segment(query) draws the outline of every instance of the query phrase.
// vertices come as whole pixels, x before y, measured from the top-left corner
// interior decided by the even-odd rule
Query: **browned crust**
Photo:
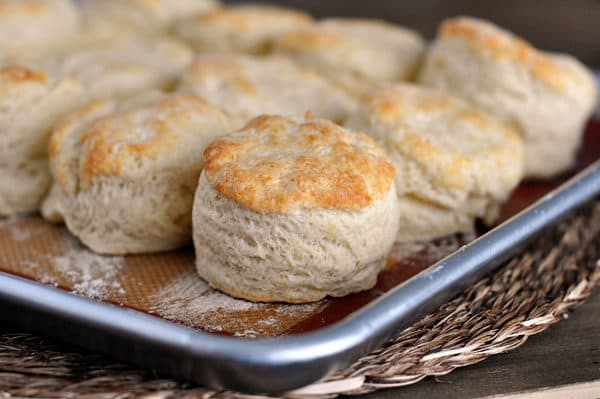
[[[145,128],[152,132],[151,136],[141,142],[128,141],[134,134],[137,116],[135,111],[120,113],[104,117],[89,127],[81,137],[81,143],[87,145],[86,153],[81,172],[81,181],[84,188],[95,176],[112,176],[121,175],[127,162],[131,159],[139,158],[156,159],[159,155],[170,152],[177,144],[177,132],[174,132],[171,123],[176,120],[180,120],[184,125],[187,116],[191,113],[203,113],[212,107],[205,101],[195,95],[187,94],[176,94],[162,99],[149,105],[145,111],[152,115],[144,122]],[[115,151],[118,146],[120,151]]]
[[[395,169],[381,148],[371,139],[362,133],[352,134],[332,122],[319,120],[308,120],[300,121],[279,116],[260,116],[249,122],[241,131],[214,141],[204,152],[206,177],[213,187],[228,198],[255,211],[263,213],[286,213],[295,208],[316,208],[354,210],[360,209],[383,197],[390,189],[394,177]]]
[[[0,18],[2,17],[11,16],[16,14],[36,16],[43,13],[47,12],[49,9],[49,5],[47,2],[39,1],[27,1],[10,2],[0,1]]]
[[[116,103],[108,101],[95,101],[79,111],[75,112],[57,125],[50,140],[49,149],[50,158],[55,167],[56,178],[63,187],[67,187],[70,179],[79,179],[80,189],[89,186],[94,179],[101,176],[120,176],[126,174],[127,170],[136,160],[164,158],[175,152],[181,144],[179,129],[186,129],[195,116],[222,112],[199,97],[192,94],[179,93],[167,96],[134,110],[116,112]],[[79,148],[74,149],[63,148],[66,137],[81,126],[83,130],[79,139]],[[76,159],[79,176],[71,176],[74,172],[69,169],[69,163]],[[63,151],[77,151],[71,155]],[[143,131],[143,138],[138,134]]]
[[[0,69],[0,83],[4,85],[7,84],[20,84],[28,82],[32,82],[42,84],[46,84],[48,81],[48,76],[44,72],[38,71],[24,67],[20,66],[8,66]]]
[[[222,77],[236,89],[249,95],[257,95],[257,89],[253,83],[248,79],[242,71],[243,65],[235,61],[235,57],[216,55],[202,56],[198,58],[191,64],[187,73],[190,78],[197,81],[207,78]]]
[[[494,60],[499,61],[509,60],[523,66],[536,78],[556,91],[563,92],[568,88],[569,81],[575,78],[542,53],[533,47],[530,43],[491,24],[471,18],[459,17],[444,21],[439,28],[439,37],[456,37],[464,40],[476,49],[484,51],[492,56]]]
[[[261,23],[267,23],[270,21],[276,21],[279,23],[283,20],[293,25],[291,26],[308,24],[312,22],[312,18],[306,13],[301,11],[271,6],[251,5],[253,6],[244,6],[222,7],[199,15],[193,18],[193,21],[198,24],[216,25],[225,26],[231,30],[244,32],[252,30],[256,26],[260,26]]]
[[[318,27],[308,27],[304,28],[298,29],[283,34],[277,41],[277,46],[281,49],[288,51],[301,52],[317,49],[336,47],[342,46],[347,44],[345,40],[338,33],[327,31]]]
[[[459,100],[436,90],[402,84],[379,88],[364,98],[371,119],[393,131],[397,130],[403,134],[391,135],[388,140],[408,158],[414,160],[421,165],[436,165],[440,168],[438,177],[447,187],[464,188],[468,183],[468,177],[477,165],[475,160],[485,155],[486,159],[497,159],[499,164],[508,157],[513,157],[515,162],[522,162],[518,154],[506,150],[518,146],[521,141],[519,133],[508,125],[494,119],[481,112],[469,107]],[[418,113],[435,121],[438,114],[448,129],[453,129],[455,124],[466,124],[471,125],[482,131],[495,132],[503,137],[503,145],[494,146],[490,144],[485,151],[474,158],[472,154],[462,153],[446,147],[424,137],[423,130],[418,131],[411,125],[406,123]]]

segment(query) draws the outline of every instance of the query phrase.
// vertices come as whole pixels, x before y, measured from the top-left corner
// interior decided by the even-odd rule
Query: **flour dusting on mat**
[[[211,288],[206,282],[193,273],[186,273],[176,278],[157,292],[153,297],[150,312],[169,320],[215,332],[227,331],[238,337],[252,338],[267,335],[273,330],[281,329],[290,319],[309,315],[323,305],[323,301],[319,302],[299,305],[256,303],[231,297]]]
[[[31,231],[23,228],[19,226],[20,222],[26,219],[26,216],[20,215],[14,215],[9,217],[0,219],[0,229],[6,229],[10,232],[11,238],[15,241],[23,241],[28,240],[31,236]]]
[[[175,279],[170,283],[164,286],[154,298],[156,303],[151,310],[167,318],[178,320],[182,317],[187,317],[225,309],[229,311],[246,311],[254,309],[260,305],[248,301],[235,299],[210,288],[209,285],[197,276],[190,276],[186,274]]]
[[[22,220],[24,217],[20,215],[13,215],[8,217],[2,218],[0,218],[0,229],[7,227],[9,227]]]
[[[68,282],[71,289],[76,293],[95,299],[106,299],[112,295],[117,294],[123,294],[124,290],[116,279],[123,265],[124,259],[122,256],[104,256],[95,254],[81,246],[74,238],[65,235],[65,242],[66,248],[64,254],[57,256],[53,256],[49,259],[56,272],[60,273]]]

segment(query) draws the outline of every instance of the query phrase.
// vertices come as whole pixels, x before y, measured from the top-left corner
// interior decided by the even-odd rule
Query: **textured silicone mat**
[[[470,238],[461,236],[452,237],[431,243],[396,246],[388,261],[388,267],[379,277],[378,284],[371,290],[342,298],[325,300],[305,305],[259,304],[234,299],[210,289],[194,272],[192,248],[146,256],[110,257],[97,255],[87,250],[62,226],[49,224],[37,216],[0,221],[0,270],[14,274],[93,298],[133,308],[204,331],[243,337],[275,336],[312,330],[332,323],[344,317],[458,248]],[[503,209],[503,218],[510,216],[564,181],[568,176],[551,182],[539,183],[532,182],[521,184]],[[580,170],[600,155],[600,123],[593,122],[589,126],[576,170]]]

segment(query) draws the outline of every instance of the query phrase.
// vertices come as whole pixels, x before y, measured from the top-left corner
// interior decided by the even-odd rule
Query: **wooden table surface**
[[[533,336],[522,346],[511,352],[494,356],[480,363],[456,370],[448,375],[435,378],[431,377],[411,386],[376,392],[363,397],[371,399],[403,398],[412,399],[468,399],[494,397],[501,398],[596,399],[600,398],[600,288],[598,287],[585,304],[570,314],[569,318],[554,325],[544,332]]]

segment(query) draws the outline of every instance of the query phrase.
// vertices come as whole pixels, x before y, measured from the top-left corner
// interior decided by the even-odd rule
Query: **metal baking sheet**
[[[0,320],[19,325],[146,367],[152,368],[163,374],[219,388],[227,388],[250,392],[281,392],[308,384],[346,366],[456,294],[483,274],[496,267],[538,233],[567,213],[600,194],[600,161],[596,161],[566,184],[544,196],[531,207],[417,275],[363,306],[402,279],[354,297],[303,307],[282,308],[285,305],[262,305],[250,311],[242,305],[239,312],[221,314],[220,329],[211,329],[202,319],[197,326],[175,318],[171,321],[143,313],[151,313],[148,293],[175,276],[182,281],[192,278],[193,253],[188,250],[126,260],[124,278],[115,278],[110,297],[104,292],[107,286],[97,286],[94,279],[87,279],[87,292],[94,300],[69,292],[80,289],[72,278],[74,270],[68,269],[62,279],[54,275],[27,273],[23,265],[10,268],[0,263],[0,268],[13,272],[0,274]],[[69,267],[90,261],[91,252],[79,250],[77,241],[64,233],[64,228],[51,226],[36,217],[19,221],[3,233],[10,233],[11,244],[2,246],[6,252],[0,255],[0,260],[21,258],[35,272],[48,254],[58,255],[59,265]],[[521,203],[510,202],[506,213],[512,214],[555,183],[526,184],[518,190]],[[597,144],[600,124],[593,122],[588,132],[586,146],[578,161],[588,164],[600,155]],[[280,322],[276,328],[264,322],[276,317]],[[243,334],[249,327],[259,338]],[[80,273],[90,273],[90,267],[75,269]],[[107,264],[123,260],[109,259]],[[213,314],[224,313],[217,308]],[[66,248],[72,251],[64,255]]]

